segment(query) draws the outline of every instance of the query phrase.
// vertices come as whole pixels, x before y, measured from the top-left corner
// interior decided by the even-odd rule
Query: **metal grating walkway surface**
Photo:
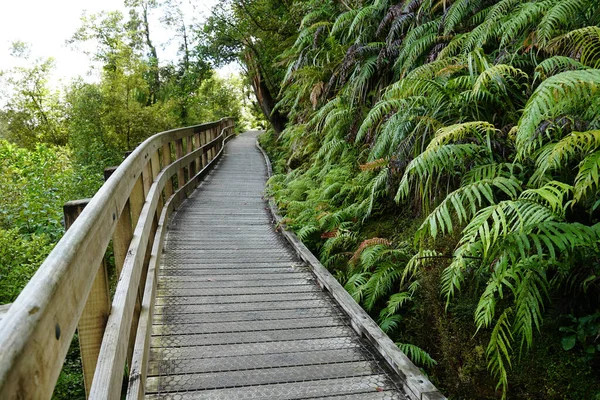
[[[303,265],[282,237],[274,231],[266,202],[261,198],[267,176],[264,161],[255,144],[256,132],[247,132],[231,141],[226,147],[221,161],[173,218],[169,226],[159,277],[146,388],[146,399],[406,399],[373,349],[355,333],[346,317],[328,294],[320,289],[311,271]]]

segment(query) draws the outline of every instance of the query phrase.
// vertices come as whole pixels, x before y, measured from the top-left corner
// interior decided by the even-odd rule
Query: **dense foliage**
[[[600,159],[600,9],[594,0],[529,1],[501,0],[407,1],[283,1],[255,0],[230,6],[237,24],[254,28],[250,44],[266,42],[269,32],[260,26],[288,26],[291,19],[300,29],[285,39],[296,41],[268,62],[269,69],[279,67],[279,100],[275,109],[288,120],[287,128],[263,138],[279,173],[270,181],[270,189],[301,239],[311,246],[344,285],[418,363],[434,374],[434,380],[450,395],[472,398],[597,398],[600,394],[600,379],[591,372],[600,366],[600,262],[598,222]],[[258,10],[272,10],[257,21],[252,20]]]

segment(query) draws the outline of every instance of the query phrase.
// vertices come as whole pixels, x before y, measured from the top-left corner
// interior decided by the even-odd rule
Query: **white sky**
[[[16,65],[17,61],[9,52],[11,44],[17,40],[29,43],[31,47],[31,55],[32,59],[53,57],[55,61],[54,80],[68,81],[73,77],[86,75],[90,68],[90,61],[87,56],[69,48],[65,43],[81,25],[80,18],[85,10],[89,15],[104,10],[108,11],[119,10],[127,16],[127,10],[123,5],[123,0],[0,0],[0,71],[8,69]],[[166,45],[171,34],[160,27],[158,20],[160,10],[153,10],[150,29],[153,41],[159,53],[159,59],[169,59],[174,58],[176,51],[173,46]],[[219,0],[185,0],[186,6],[186,15],[190,16],[189,21],[195,20],[201,20],[208,15],[208,9]]]

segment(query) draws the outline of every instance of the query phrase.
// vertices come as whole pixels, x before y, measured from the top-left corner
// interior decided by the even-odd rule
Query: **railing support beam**
[[[110,312],[110,298],[107,269],[104,258],[99,267],[80,319],[78,325],[79,340],[82,363],[86,397],[90,395],[90,390],[97,363],[105,328]],[[89,199],[68,202],[63,206],[66,231],[72,225],[88,203]]]

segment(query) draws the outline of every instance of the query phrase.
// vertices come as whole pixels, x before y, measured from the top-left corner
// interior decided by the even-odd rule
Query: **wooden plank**
[[[118,218],[117,225],[112,237],[117,280],[120,275],[126,255],[133,234],[130,203],[128,199]],[[106,168],[104,172],[105,180],[109,178],[116,169],[116,167]]]
[[[89,396],[92,380],[94,375],[105,327],[110,311],[110,297],[106,265],[104,258],[100,264],[89,295],[86,302],[83,312],[78,324],[79,342],[82,362],[84,382],[86,394]],[[64,205],[65,228],[67,231],[81,213],[90,200],[88,199],[81,201],[75,201],[69,202]]]
[[[158,152],[154,152],[151,157],[150,160],[152,177],[153,181],[155,180],[159,173],[161,169],[160,164],[160,160]],[[160,195],[158,200],[157,217],[158,219],[160,216],[160,214],[162,210],[164,202],[163,201],[162,195]]]
[[[206,151],[203,151],[201,156],[202,160],[202,168],[203,168],[207,165],[208,161],[208,156]],[[203,146],[208,142],[207,137],[207,132],[205,131],[201,133],[200,134],[201,142],[201,146]]]
[[[350,318],[354,329],[360,334],[365,336],[376,348],[388,363],[402,378],[405,391],[413,400],[431,399],[440,400],[446,399],[429,380],[379,327],[365,311],[361,308],[341,285],[299,239],[292,231],[288,231],[279,213],[274,200],[270,196],[269,205],[273,215],[282,233],[297,252],[299,256],[311,266],[321,285],[327,289]],[[273,174],[268,156],[256,140],[256,145],[263,155],[267,168],[269,177]]]
[[[178,189],[185,185],[185,179],[184,168],[182,165],[177,172],[178,188]],[[180,139],[176,141],[176,155],[178,160],[182,158],[183,156],[183,144],[182,139]]]
[[[194,149],[193,144],[194,139],[194,135],[192,135],[186,138],[187,153],[191,153]],[[191,177],[195,175],[197,171],[196,172],[195,163],[195,159],[193,159],[188,166],[188,176]]]
[[[209,130],[209,142],[212,142],[215,138],[215,134],[217,130],[217,127],[214,127]],[[215,155],[216,150],[215,148],[211,148],[209,155],[209,159],[213,159]]]
[[[149,157],[144,165],[142,172],[142,181],[143,185],[144,199],[146,199],[153,183],[152,166]]]
[[[197,172],[202,169],[203,165],[201,163],[201,156],[198,156],[198,157],[194,159],[194,163],[196,172]],[[194,135],[194,148],[197,149],[201,146],[200,138],[200,134],[201,133],[197,132]]]
[[[145,195],[144,191],[143,178],[141,173],[133,186],[128,201],[130,205],[130,211],[133,230],[136,227],[145,201]]]
[[[163,168],[165,168],[171,164],[171,148],[170,143],[165,143],[162,148],[162,152]],[[172,179],[168,179],[166,183],[164,191],[165,195],[165,202],[173,193],[173,184]]]
[[[117,217],[123,209],[140,175],[148,154],[157,150],[165,144],[216,125],[212,123],[168,131],[153,136],[136,148],[98,192],[69,230],[54,248],[10,308],[0,326],[0,391],[5,399],[28,398],[50,398],[87,298],[95,278],[95,273],[107,247],[117,223]],[[132,214],[134,206],[131,202]]]
[[[148,277],[145,284],[142,308],[137,328],[136,337],[135,348],[131,365],[127,397],[129,399],[144,399],[145,387],[148,368],[148,362],[150,345],[151,329],[153,317],[156,288],[156,283],[158,274],[160,258],[162,251],[168,219],[173,210],[172,203],[172,196],[167,201],[162,211],[156,231],[154,243],[152,247],[151,258],[149,262]]]
[[[199,148],[175,161],[171,165],[160,172],[154,183],[150,188],[138,224],[135,229],[134,234],[121,276],[115,292],[112,311],[108,321],[96,371],[91,390],[91,396],[101,398],[119,398],[127,350],[127,342],[125,338],[129,336],[134,315],[133,307],[143,271],[144,258],[153,226],[153,218],[158,202],[158,198],[168,179],[178,172],[201,152],[203,148]],[[177,193],[185,193],[188,185],[192,185],[212,168],[218,159],[218,157],[208,165],[186,184],[182,185],[173,196],[174,201],[178,198]],[[215,145],[216,140],[204,146],[211,148]]]

